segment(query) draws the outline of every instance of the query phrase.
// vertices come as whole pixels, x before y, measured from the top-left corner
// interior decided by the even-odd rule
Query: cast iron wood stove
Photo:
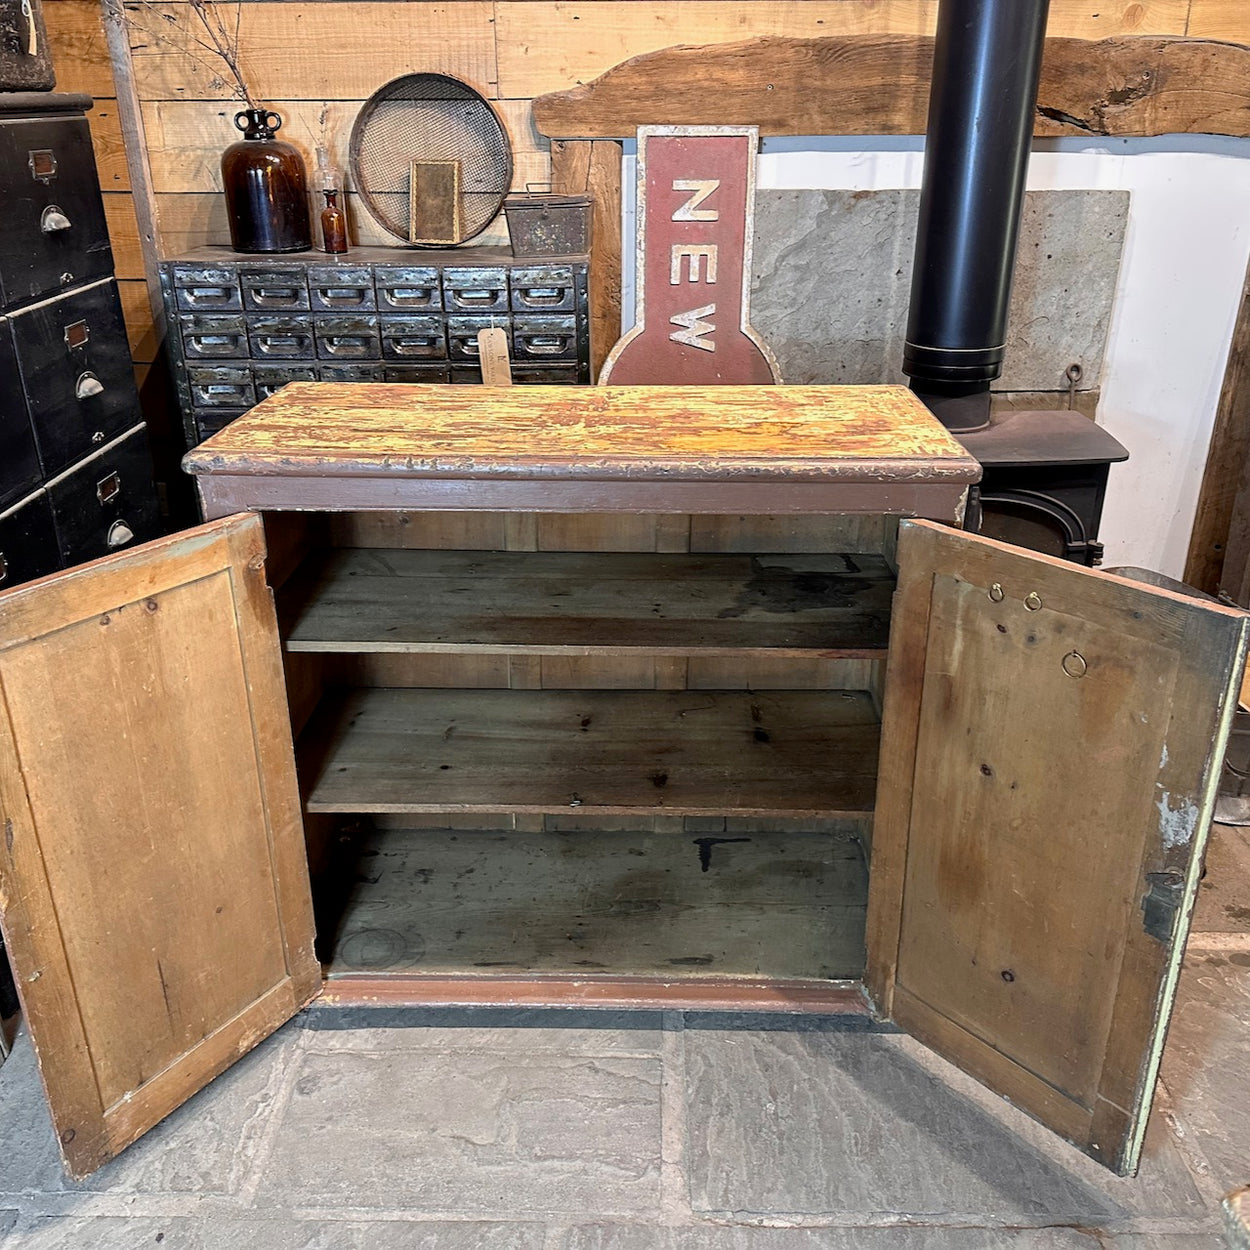
[[[1129,452],[1109,433],[1074,411],[990,413],[990,384],[1001,374],[1009,299],[1030,148],[1049,0],[943,0],[938,19],[911,303],[903,366],[913,390],[981,463],[985,474],[969,503],[966,527],[993,537],[1093,566],[1101,563],[1102,547],[1097,538],[1110,463],[1126,460]]]

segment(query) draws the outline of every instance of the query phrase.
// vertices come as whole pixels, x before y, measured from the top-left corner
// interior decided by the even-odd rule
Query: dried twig
[[[252,109],[260,106],[251,92],[241,69],[240,48],[241,3],[235,2],[233,22],[228,22],[221,12],[222,5],[214,0],[188,0],[187,6],[194,17],[186,32],[192,43],[208,56],[189,51],[183,40],[168,32],[168,28],[179,26],[179,20],[174,14],[149,0],[105,0],[111,16],[121,18],[123,7],[131,21],[157,42],[176,49],[195,63],[215,75],[218,81],[229,89],[231,97],[239,99]],[[134,22],[140,13],[144,15],[143,22]]]

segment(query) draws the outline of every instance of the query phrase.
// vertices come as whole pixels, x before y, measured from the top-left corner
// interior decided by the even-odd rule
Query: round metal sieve
[[[402,76],[384,85],[364,102],[353,126],[349,150],[352,184],[376,222],[396,239],[419,246],[447,246],[479,235],[499,212],[512,179],[512,154],[507,134],[492,107],[477,91],[460,81],[442,74],[423,73]],[[433,172],[445,191],[451,184],[450,164],[459,164],[454,176],[459,208],[453,237],[421,238],[422,230],[414,230],[414,181]],[[413,171],[413,162],[421,163],[424,174]]]

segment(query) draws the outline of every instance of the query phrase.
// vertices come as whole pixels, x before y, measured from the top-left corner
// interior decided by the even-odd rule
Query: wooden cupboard
[[[307,384],[291,385],[188,455],[209,519],[201,528],[0,595],[1,911],[68,1168],[78,1176],[98,1167],[308,1002],[515,1003],[865,1010],[868,1004],[1113,1168],[1136,1167],[1246,647],[1245,615],[957,531],[976,464],[903,388],[454,388]]]

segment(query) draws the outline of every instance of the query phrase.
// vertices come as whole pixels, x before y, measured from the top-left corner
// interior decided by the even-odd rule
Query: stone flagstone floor
[[[1250,1178],[1250,833],[1222,828],[1214,846],[1141,1174],[1130,1181],[1112,1176],[904,1036],[861,1019],[722,1016],[686,1013],[391,1011],[365,1013],[318,1009],[303,1014],[117,1160],[80,1185],[63,1179],[29,1044],[23,1037],[0,1072],[0,1249],[5,1250],[122,1250],[159,1246],[164,1250],[784,1250],[897,1247],[903,1250],[1214,1250],[1220,1245],[1218,1198]]]

